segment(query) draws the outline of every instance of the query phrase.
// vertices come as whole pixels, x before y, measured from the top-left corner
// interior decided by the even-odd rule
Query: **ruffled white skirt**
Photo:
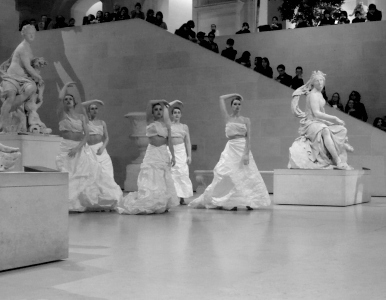
[[[170,160],[168,150],[166,144],[158,147],[149,144],[142,164],[138,178],[138,192],[132,192],[125,196],[119,203],[116,209],[120,214],[154,214],[163,213],[171,208],[171,207],[179,205],[179,201],[176,192],[173,180],[171,174]]]
[[[234,207],[244,207],[248,206],[252,208],[257,208],[260,206],[266,206],[270,205],[270,200],[268,192],[264,182],[258,170],[251,151],[249,154],[249,164],[245,166],[242,159],[246,142],[244,138],[241,138],[228,141],[224,150],[221,155],[220,159],[214,169],[214,178],[212,182],[206,189],[203,194],[188,205],[195,208],[211,208],[222,207],[225,209],[231,209]]]
[[[188,198],[193,196],[193,190],[192,183],[189,177],[189,168],[187,162],[187,156],[185,144],[183,143],[173,146],[176,163],[171,169],[172,176],[178,197],[183,198]]]
[[[89,146],[91,150],[92,150],[96,157],[98,162],[99,162],[105,172],[114,178],[114,173],[112,161],[107,151],[107,149],[104,150],[101,155],[97,155],[97,150],[103,146],[103,143],[101,142],[93,145],[91,145]]]
[[[60,145],[60,151],[56,158],[56,163],[58,170],[69,173],[69,210],[81,212],[88,210],[114,209],[118,202],[122,197],[122,190],[115,182],[113,178],[103,170],[102,166],[98,163],[96,157],[87,144],[72,158],[68,157],[68,152],[79,144],[79,142],[70,140],[63,139]]]

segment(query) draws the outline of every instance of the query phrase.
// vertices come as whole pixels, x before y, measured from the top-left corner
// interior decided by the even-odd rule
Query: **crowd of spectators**
[[[136,3],[131,13],[127,7],[122,7],[118,4],[114,4],[113,8],[113,12],[109,12],[97,11],[96,15],[90,14],[84,17],[82,25],[96,24],[101,23],[124,20],[133,19],[137,18],[145,20],[145,15],[143,11],[140,3]],[[19,30],[24,26],[28,24],[35,26],[37,31],[47,30],[61,28],[71,27],[75,26],[75,19],[73,18],[69,19],[67,23],[65,18],[61,15],[57,16],[54,21],[46,15],[42,15],[40,21],[38,22],[34,19],[26,20],[21,23]],[[163,19],[163,13],[159,11],[156,14],[153,9],[148,9],[146,16],[146,21],[157,26],[162,28],[166,30],[167,26]]]
[[[313,27],[322,26],[348,24],[350,23],[347,12],[342,10],[334,11],[326,9],[319,15],[315,16],[311,8],[306,5],[300,5],[295,19],[296,23],[295,28]],[[369,22],[382,20],[382,12],[378,10],[375,4],[369,4],[368,9],[362,4],[358,4],[354,11],[352,15],[356,15],[355,16],[351,23]]]

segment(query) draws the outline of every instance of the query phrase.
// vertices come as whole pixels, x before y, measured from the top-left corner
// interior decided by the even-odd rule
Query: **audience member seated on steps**
[[[30,21],[30,25],[34,26],[37,32],[38,31],[39,31],[38,25],[36,21],[36,19],[31,19]]]
[[[347,103],[345,108],[345,112],[353,116],[358,119],[363,120],[361,121],[367,122],[368,117],[364,104],[359,101],[361,101],[361,97],[360,93],[356,91],[352,91],[349,97],[349,99]],[[353,105],[349,104],[350,100],[354,101],[353,102]],[[351,113],[348,112],[351,111]]]
[[[164,29],[167,30],[167,25],[163,20],[163,13],[159,11],[156,14],[155,23],[154,23],[155,25]]]
[[[283,64],[279,64],[281,65],[278,65],[277,70],[279,74],[279,76],[275,78],[275,80],[286,86],[290,87],[292,82],[292,77],[285,72],[285,67]]]
[[[147,12],[146,17],[146,21],[152,24],[156,23],[155,22],[155,17],[154,15],[155,13],[153,9],[149,9]]]
[[[346,11],[341,11],[340,14],[339,21],[338,19],[338,24],[349,24],[350,22],[349,18],[348,20],[348,15]]]
[[[298,15],[297,18],[296,24],[295,28],[304,28],[309,27],[308,23],[305,21],[303,16],[302,15]]]
[[[262,58],[261,69],[260,73],[270,78],[273,78],[273,71],[271,67],[270,68],[270,63],[268,58],[266,57]]]
[[[295,71],[296,73],[296,75],[292,78],[291,87],[292,88],[295,90],[302,86],[304,83],[303,78],[302,80],[303,71],[302,67],[298,66]]]
[[[339,93],[336,92],[332,95],[331,100],[328,101],[329,105],[334,108],[343,112],[344,112],[344,108],[340,101],[340,97]]]
[[[282,24],[278,22],[280,21],[278,19],[275,15],[272,19],[272,24],[270,26],[271,30],[282,30]]]
[[[194,21],[190,20],[186,23],[188,31],[189,39],[190,40],[194,42],[197,42],[196,37],[196,33],[192,30],[195,28],[195,24]]]
[[[211,31],[208,35],[209,42],[208,42],[210,46],[210,50],[216,53],[219,53],[219,51],[217,43],[214,42],[215,36],[216,35],[212,32]]]
[[[329,10],[326,9],[323,14],[323,17],[319,25],[320,26],[334,25],[335,23],[335,19],[333,18],[332,17]]]
[[[382,12],[378,10],[377,9],[375,4],[371,4],[370,3],[369,8],[367,15],[367,20],[370,21],[381,21],[382,19]]]
[[[75,19],[73,18],[72,17],[69,21],[68,27],[74,27],[75,25]]]
[[[381,130],[386,131],[386,124],[384,124],[383,119],[379,117],[375,118],[375,119],[373,123],[373,126]]]
[[[189,40],[189,33],[188,29],[189,31],[187,24],[185,24],[187,23],[183,24],[180,28],[175,31],[175,34],[185,39]]]
[[[121,8],[119,4],[115,3],[113,7],[113,12],[111,14],[111,20],[114,21],[118,21],[120,16],[120,12]]]
[[[145,19],[145,15],[144,14],[141,10],[141,5],[140,3],[136,3],[135,6],[135,10],[131,11],[131,17],[132,19],[139,18],[144,20]]]
[[[236,62],[248,68],[252,67],[251,66],[250,57],[251,56],[250,52],[246,51],[245,50],[242,54],[242,56],[240,58],[236,59]]]
[[[89,15],[83,18],[83,25],[87,25],[92,24],[92,21],[95,20],[95,16],[93,14],[89,14]]]
[[[250,25],[246,22],[244,22],[242,26],[242,29],[236,32],[236,34],[239,34],[250,33],[249,26]]]
[[[233,49],[234,41],[234,40],[230,38],[230,39],[227,40],[226,45],[226,49],[222,50],[221,55],[233,61],[234,61],[237,54],[237,50]]]
[[[261,73],[262,69],[262,58],[260,57],[255,57],[254,63],[255,67],[254,66],[254,71],[257,72]]]
[[[39,31],[43,31],[44,29],[44,22],[39,22],[38,25],[38,29]]]
[[[97,11],[95,18],[92,23],[94,24],[103,23],[103,12],[99,10],[100,11]]]
[[[205,39],[205,33],[201,31],[197,33],[197,44],[209,50],[211,50],[211,45],[210,47],[209,41],[208,43]]]
[[[56,17],[56,21],[53,27],[53,29],[63,28],[68,27],[68,25],[65,21],[65,19],[62,15],[59,15]]]
[[[355,23],[359,23],[367,21],[366,20],[366,19],[362,17],[362,15],[360,11],[356,11],[355,13],[355,17],[352,21],[353,25]]]
[[[41,22],[45,23],[44,24],[44,30],[48,30],[52,29],[53,25],[52,19],[50,17],[49,19],[47,15],[42,15],[41,18]]]
[[[208,34],[209,37],[209,33],[213,33],[215,36],[219,36],[219,32],[216,28],[216,25],[215,24],[211,24],[211,30]]]
[[[129,12],[128,8],[126,7],[122,7],[120,11],[119,20],[126,20],[130,19]]]
[[[111,22],[111,16],[110,12],[105,12],[103,18],[103,22]]]

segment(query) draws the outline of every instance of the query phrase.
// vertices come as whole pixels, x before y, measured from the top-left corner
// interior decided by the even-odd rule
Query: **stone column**
[[[146,112],[132,112],[124,116],[129,119],[132,130],[132,135],[131,133],[130,138],[134,140],[139,150],[139,156],[126,166],[126,179],[124,183],[124,191],[138,191],[137,180],[140,170],[140,166],[142,162],[145,155],[146,149],[148,145],[148,139],[146,135]]]

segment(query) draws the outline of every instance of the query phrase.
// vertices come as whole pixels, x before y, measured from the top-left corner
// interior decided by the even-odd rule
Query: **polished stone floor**
[[[163,215],[137,216],[120,215],[112,213],[70,214],[70,256],[68,260],[9,271],[0,273],[0,300],[113,299],[121,300],[128,299],[176,299],[180,300],[233,299],[308,299],[370,300],[386,298],[386,198],[372,198],[371,203],[347,207],[274,206],[250,212],[245,210],[234,212],[214,210],[197,210],[180,206]]]

